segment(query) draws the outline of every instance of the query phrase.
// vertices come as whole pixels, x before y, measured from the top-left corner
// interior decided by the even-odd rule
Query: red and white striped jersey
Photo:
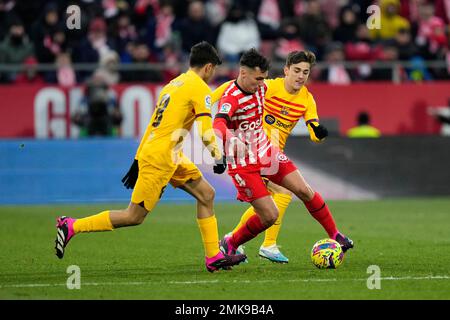
[[[235,137],[239,138],[246,146],[245,154],[236,154],[235,146],[227,140],[224,147],[224,151],[228,160],[229,169],[235,169],[249,165],[260,166],[265,164],[264,159],[268,151],[272,147],[271,143],[263,129],[262,117],[264,109],[264,96],[267,89],[266,85],[261,86],[254,94],[249,94],[244,91],[237,85],[237,81],[232,81],[224,92],[219,102],[216,118],[225,118],[227,121],[227,127]]]

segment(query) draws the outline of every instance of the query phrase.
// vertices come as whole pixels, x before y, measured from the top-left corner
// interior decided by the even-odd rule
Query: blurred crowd
[[[342,84],[358,81],[379,80],[391,81],[395,74],[402,81],[418,81],[450,79],[449,23],[450,19],[450,0],[429,1],[425,0],[255,0],[240,1],[226,0],[84,0],[34,1],[0,0],[0,64],[23,64],[24,72],[4,71],[0,73],[0,83],[55,83],[67,87],[86,82],[93,78],[102,78],[109,85],[121,82],[155,82],[168,81],[180,72],[192,45],[204,39],[215,45],[226,63],[219,71],[217,82],[235,77],[237,61],[244,50],[255,47],[272,59],[273,64],[282,64],[290,50],[312,50],[325,67],[316,69],[312,76],[313,80]],[[81,8],[81,29],[67,29],[67,8],[74,4]],[[371,4],[378,4],[381,14],[380,29],[367,29],[371,13],[366,11]],[[122,68],[134,63],[157,63],[155,68],[134,70]],[[373,62],[409,62],[406,66],[375,68]],[[74,70],[73,64],[93,63],[99,66],[95,69],[84,68]],[[56,67],[48,70],[35,70],[39,63],[50,64]],[[442,61],[440,66],[428,66],[426,61]],[[359,61],[354,69],[342,62]]]

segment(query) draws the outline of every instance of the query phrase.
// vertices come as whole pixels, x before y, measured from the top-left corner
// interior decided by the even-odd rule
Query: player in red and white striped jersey
[[[256,215],[250,216],[246,222],[234,230],[231,237],[225,237],[221,242],[221,248],[227,253],[233,253],[238,246],[248,241],[272,225],[278,217],[278,210],[266,187],[263,177],[289,190],[305,203],[306,207],[312,214],[319,210],[321,224],[333,229],[331,233],[338,233],[333,218],[323,201],[320,197],[305,197],[305,190],[308,186],[295,166],[277,147],[273,146],[262,128],[264,97],[267,88],[263,81],[267,77],[268,61],[253,49],[248,51],[241,57],[239,78],[229,83],[225,90],[219,103],[219,109],[214,122],[214,128],[220,132],[225,143],[224,150],[229,160],[228,171],[238,191],[238,200],[250,202],[255,210]],[[350,242],[348,246],[354,246]]]

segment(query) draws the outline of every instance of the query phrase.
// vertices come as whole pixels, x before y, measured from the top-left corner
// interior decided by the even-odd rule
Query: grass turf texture
[[[335,270],[319,270],[312,265],[309,254],[313,244],[327,235],[299,202],[292,202],[286,214],[279,239],[282,251],[291,261],[284,266],[258,258],[258,248],[262,241],[262,235],[246,245],[249,263],[240,265],[231,270],[210,274],[205,270],[203,250],[195,217],[195,204],[173,205],[160,203],[141,226],[120,229],[110,232],[77,235],[69,244],[64,259],[60,260],[54,254],[55,217],[62,214],[81,217],[99,212],[107,208],[115,209],[122,206],[112,205],[34,206],[0,207],[0,299],[239,299],[450,299],[450,257],[448,250],[450,243],[450,198],[409,199],[374,201],[328,201],[339,228],[355,241],[355,248],[347,253],[343,265]],[[231,229],[247,206],[243,204],[216,203],[220,237]],[[66,271],[69,265],[78,265],[81,271],[81,290],[68,290],[65,284],[69,275]],[[369,290],[366,285],[368,276],[367,269],[369,265],[378,265],[381,270],[381,289]]]

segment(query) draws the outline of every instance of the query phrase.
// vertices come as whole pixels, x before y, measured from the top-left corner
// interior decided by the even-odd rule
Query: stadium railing
[[[423,60],[418,67],[416,62],[404,61],[346,61],[342,62],[342,66],[350,70],[355,70],[365,65],[368,66],[373,70],[392,70],[392,76],[391,81],[394,83],[402,83],[401,69],[407,69],[422,68],[440,70],[447,77],[444,79],[432,79],[435,80],[446,80],[450,79],[450,66],[446,61],[440,60],[431,60],[427,61]],[[167,69],[168,65],[164,63],[132,63],[128,64],[120,64],[116,67],[118,71],[163,71]],[[24,72],[29,66],[22,64],[0,64],[0,72]],[[75,63],[71,65],[75,71],[94,71],[99,67],[99,63]],[[39,72],[49,72],[58,70],[56,64],[38,64],[32,67]],[[272,64],[272,73],[276,75],[282,72],[284,64],[276,62]],[[331,64],[324,62],[318,62],[314,68],[317,73],[329,67]],[[170,68],[177,67],[184,71],[187,67],[186,63],[180,63],[176,66],[171,65]],[[225,64],[220,67],[231,69],[236,68],[236,64]]]

